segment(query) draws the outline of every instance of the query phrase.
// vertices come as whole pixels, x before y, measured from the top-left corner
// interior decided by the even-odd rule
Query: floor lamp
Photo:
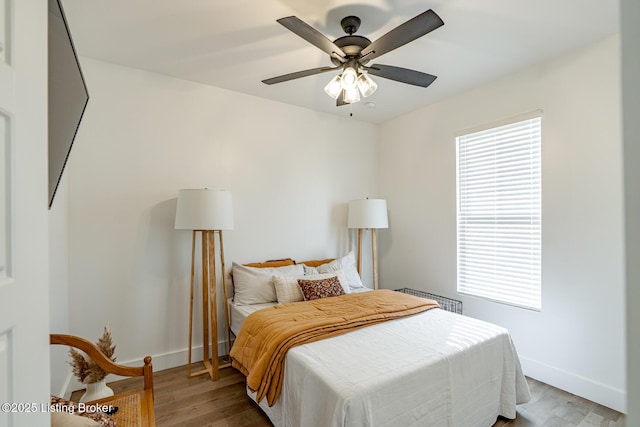
[[[219,379],[219,369],[227,366],[220,366],[218,362],[217,311],[216,293],[217,287],[216,274],[216,252],[215,237],[218,236],[219,244],[220,265],[222,274],[223,287],[226,293],[226,284],[224,258],[224,251],[222,230],[233,230],[233,214],[232,197],[230,191],[212,190],[206,189],[185,189],[179,190],[176,210],[175,229],[183,229],[192,230],[192,245],[191,268],[189,335],[188,368],[188,376],[191,377],[208,374],[213,381]],[[203,370],[192,373],[193,323],[194,309],[195,275],[197,234],[201,234],[202,294],[202,322],[203,344]],[[229,330],[228,314],[225,318]]]
[[[358,230],[357,235],[357,269],[359,274],[361,274],[362,244],[362,233],[363,229],[371,229],[372,260],[374,289],[378,289],[377,247],[376,240],[376,229],[383,228],[388,228],[388,221],[386,200],[382,199],[361,199],[359,200],[353,200],[349,202],[348,215],[348,228],[355,228]]]

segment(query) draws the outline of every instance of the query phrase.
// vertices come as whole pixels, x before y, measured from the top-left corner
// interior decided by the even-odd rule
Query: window
[[[541,112],[537,111],[496,127],[466,133],[457,137],[457,219],[458,239],[457,274],[458,292],[535,310],[541,310]]]

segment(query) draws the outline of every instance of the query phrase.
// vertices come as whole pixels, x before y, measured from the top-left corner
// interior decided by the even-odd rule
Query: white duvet
[[[502,327],[439,309],[433,309],[420,314],[379,324],[338,336],[293,348],[287,353],[282,394],[273,407],[268,407],[266,399],[258,403],[276,426],[427,426],[450,427],[492,426],[499,414],[510,419],[516,417],[516,405],[530,400],[529,390],[516,351],[506,330]]]

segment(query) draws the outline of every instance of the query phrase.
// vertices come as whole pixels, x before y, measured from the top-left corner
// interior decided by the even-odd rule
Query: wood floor
[[[247,426],[271,426],[269,420],[255,404],[246,396],[244,378],[239,372],[231,368],[222,369],[220,381],[212,382],[205,376],[188,379],[186,373],[186,367],[180,367],[154,373],[155,405],[156,422],[158,427],[181,426],[185,427],[224,426],[234,427]],[[518,406],[517,418],[513,420],[499,419],[492,427],[624,427],[624,415],[617,412],[532,379],[528,379],[532,397],[531,402]],[[110,384],[116,393],[143,386],[140,378],[118,381]]]

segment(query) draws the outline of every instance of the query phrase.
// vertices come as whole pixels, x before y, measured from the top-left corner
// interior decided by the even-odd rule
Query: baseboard
[[[180,366],[187,365],[188,361],[188,348],[155,355],[151,355],[154,372],[169,369]],[[192,362],[198,362],[203,360],[203,346],[197,346],[192,349]],[[143,358],[124,362],[117,362],[130,366],[140,366],[144,364]],[[226,342],[218,342],[218,355],[225,355],[229,352],[226,346]]]
[[[523,370],[526,375],[537,380],[579,396],[597,403],[623,413],[627,413],[627,406],[626,391],[619,389],[610,386],[540,362],[520,356]]]

